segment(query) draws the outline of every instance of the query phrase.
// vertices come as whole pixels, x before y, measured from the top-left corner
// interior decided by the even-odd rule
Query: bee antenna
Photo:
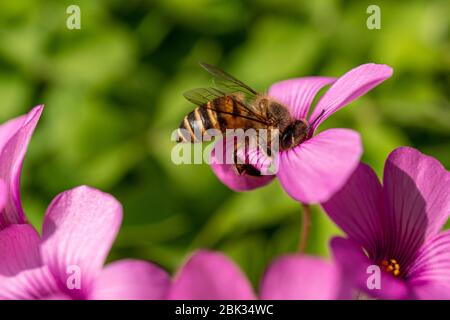
[[[308,129],[312,128],[323,116],[325,112],[325,109],[322,109],[318,117],[315,118],[311,124],[310,122]]]

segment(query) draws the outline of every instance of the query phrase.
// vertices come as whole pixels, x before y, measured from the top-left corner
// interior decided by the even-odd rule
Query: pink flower
[[[238,267],[223,254],[211,251],[198,251],[192,255],[176,275],[169,293],[169,299],[179,299],[196,300],[200,299],[215,300],[251,300],[257,298],[248,280]],[[260,286],[259,299],[274,299],[299,300],[318,299],[322,300],[339,298],[339,273],[335,265],[319,258],[297,255],[291,255],[279,258],[267,269]]]
[[[43,106],[37,106],[32,111],[27,114],[9,121],[0,126],[0,178],[5,184],[4,194],[5,198],[5,204],[0,211],[0,230],[1,230],[12,224],[16,224],[27,223],[26,218],[21,205],[20,198],[20,176],[23,160],[30,140],[35,127],[43,110]]]
[[[282,186],[291,197],[303,203],[316,203],[328,200],[333,193],[340,189],[357,166],[362,152],[361,139],[357,132],[347,129],[330,129],[313,136],[314,132],[321,123],[335,112],[352,101],[364,94],[391,76],[393,71],[389,66],[374,64],[364,64],[346,73],[338,79],[325,77],[309,77],[287,80],[276,83],[271,86],[268,93],[270,97],[274,98],[288,107],[295,119],[308,119],[312,127],[307,140],[292,149],[280,152],[277,175]],[[231,164],[218,164],[212,153],[212,169],[220,180],[227,186],[236,191],[250,190],[265,185],[273,180],[274,176],[260,176],[238,175]],[[318,91],[325,86],[331,84],[331,86],[318,102],[309,118],[308,113],[311,105]]]
[[[38,106],[26,115],[10,121],[0,127],[0,289],[0,299],[163,299],[167,293],[170,283],[169,274],[149,262],[130,259],[113,262],[103,267],[105,260],[120,227],[122,216],[122,208],[119,202],[112,196],[97,190],[83,186],[62,193],[53,200],[46,213],[41,236],[26,220],[20,201],[19,190],[20,169],[27,146],[42,111],[42,106]]]
[[[402,147],[393,151],[387,159],[384,170],[383,186],[372,169],[366,165],[360,164],[345,186],[322,206],[329,215],[347,234],[349,238],[334,238],[331,243],[336,259],[341,266],[348,286],[375,297],[392,298],[450,299],[450,230],[441,231],[450,214],[450,174],[437,160],[409,147]],[[367,269],[369,265],[379,266],[381,271],[380,289],[369,289],[367,283],[368,278]]]

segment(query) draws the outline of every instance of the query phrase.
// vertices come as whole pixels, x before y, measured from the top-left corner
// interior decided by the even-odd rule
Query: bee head
[[[305,121],[297,120],[292,123],[281,133],[280,142],[280,150],[287,150],[292,148],[298,145],[307,139],[309,135],[309,126]]]

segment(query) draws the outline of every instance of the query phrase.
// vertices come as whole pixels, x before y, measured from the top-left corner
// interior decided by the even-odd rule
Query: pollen
[[[391,273],[396,277],[400,275],[400,266],[396,260],[394,259],[390,259],[388,260],[384,260],[381,262],[381,266],[382,270],[386,271],[387,273]]]

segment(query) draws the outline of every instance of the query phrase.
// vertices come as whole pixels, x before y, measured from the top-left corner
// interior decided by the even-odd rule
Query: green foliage
[[[173,271],[193,249],[202,247],[222,250],[238,262],[256,285],[266,265],[276,256],[296,250],[299,235],[301,208],[284,193],[277,182],[255,192],[236,194],[220,184],[207,165],[177,166],[170,161],[171,147],[170,134],[192,106],[183,99],[182,92],[209,83],[210,79],[196,64],[201,61],[217,64],[260,90],[265,90],[273,81],[308,75],[338,76],[355,66],[368,62],[386,63],[394,68],[394,77],[328,120],[323,127],[350,127],[361,132],[365,147],[364,160],[381,173],[387,154],[398,145],[411,145],[439,159],[450,169],[449,42],[449,1],[379,1],[382,14],[381,30],[367,30],[367,1],[317,1],[225,0],[97,1],[23,0],[0,2],[0,120],[5,120],[26,112],[34,105],[45,103],[46,107],[26,157],[22,179],[22,197],[29,219],[39,227],[48,202],[58,193],[79,184],[88,184],[114,194],[124,204],[124,223],[109,259],[128,257],[150,259]],[[340,232],[328,219],[319,207],[313,207],[313,228],[308,250],[310,254],[329,255],[328,240]],[[66,25],[66,6],[77,3],[81,8],[81,30],[67,30]]]

